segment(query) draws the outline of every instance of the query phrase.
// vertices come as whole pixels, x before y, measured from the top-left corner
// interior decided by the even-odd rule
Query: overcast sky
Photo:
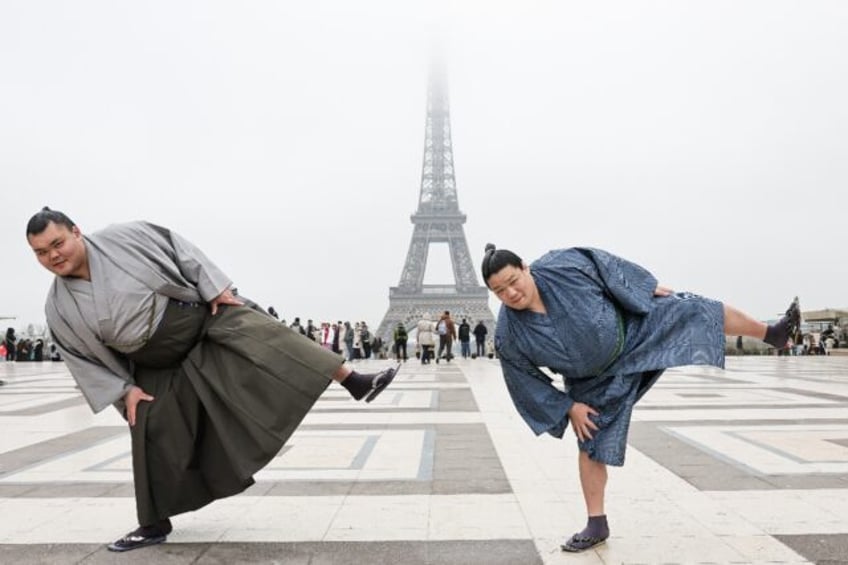
[[[26,220],[44,204],[66,212],[88,233],[114,222],[145,219],[170,227],[196,243],[232,277],[242,293],[292,319],[365,320],[376,327],[388,308],[388,288],[398,283],[412,233],[411,215],[417,207],[423,151],[427,73],[433,38],[438,37],[448,61],[456,177],[460,209],[468,215],[465,231],[476,265],[488,240],[532,260],[551,248],[585,245],[603,248],[645,265],[666,285],[727,301],[760,318],[773,318],[798,293],[805,309],[848,306],[846,239],[848,232],[848,73],[848,3],[840,1],[580,2],[425,1],[149,1],[145,2],[1,0],[0,13],[0,235],[3,245],[0,315],[17,315],[16,328],[43,321],[43,300],[52,276],[38,265],[24,238]],[[425,282],[452,283],[446,251],[434,247]]]

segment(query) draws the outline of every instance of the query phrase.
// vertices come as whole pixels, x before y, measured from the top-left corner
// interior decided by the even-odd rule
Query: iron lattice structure
[[[410,331],[426,312],[436,319],[441,312],[448,309],[456,322],[465,317],[472,326],[482,320],[489,330],[489,336],[493,335],[494,318],[488,304],[488,289],[479,284],[463,228],[467,216],[460,211],[458,204],[451,135],[449,103],[445,72],[442,66],[433,66],[430,72],[428,91],[424,154],[418,210],[410,217],[414,227],[412,238],[398,286],[389,288],[389,308],[376,332],[390,344],[393,330],[400,321]],[[447,243],[454,277],[454,285],[425,285],[424,281],[430,245],[436,243]]]

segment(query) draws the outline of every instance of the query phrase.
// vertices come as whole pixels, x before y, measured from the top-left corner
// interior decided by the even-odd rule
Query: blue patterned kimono
[[[654,297],[657,280],[642,267],[599,249],[572,248],[551,251],[530,265],[530,271],[548,313],[543,314],[501,306],[495,340],[506,384],[517,410],[537,435],[546,432],[561,438],[569,422],[567,412],[575,401],[586,403],[600,413],[593,420],[599,427],[592,439],[577,445],[593,459],[610,465],[623,466],[629,424],[634,404],[651,387],[666,368],[684,365],[711,365],[724,368],[723,304],[689,293],[677,293],[667,297]],[[565,391],[559,390],[539,367],[546,367],[564,377]]]

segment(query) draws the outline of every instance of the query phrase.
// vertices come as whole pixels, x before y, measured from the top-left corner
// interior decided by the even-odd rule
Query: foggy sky
[[[469,217],[464,229],[476,265],[489,241],[532,260],[549,249],[577,245],[601,247],[644,265],[665,285],[727,301],[760,318],[774,318],[797,293],[804,309],[848,306],[846,251],[848,92],[844,58],[848,50],[848,5],[843,2],[411,2],[394,1],[322,2],[75,2],[6,0],[0,3],[0,230],[4,253],[0,291],[0,315],[17,315],[13,327],[43,322],[43,300],[52,276],[37,263],[24,238],[26,220],[44,204],[68,213],[86,233],[114,222],[144,219],[168,226],[196,243],[232,277],[242,293],[288,318],[380,322],[388,307],[388,287],[398,284],[410,240],[420,188],[428,63],[435,44],[441,45],[448,63],[455,165],[460,209]],[[432,253],[426,283],[452,283],[446,251]]]

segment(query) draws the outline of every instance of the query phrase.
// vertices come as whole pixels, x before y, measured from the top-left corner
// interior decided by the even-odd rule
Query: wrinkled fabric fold
[[[304,338],[267,315],[249,307],[221,307],[213,318],[205,305],[187,305],[172,301],[160,327],[145,348],[129,356],[135,361],[135,383],[156,399],[139,405],[137,425],[132,428],[133,466],[139,524],[150,524],[180,513],[197,509],[217,499],[237,494],[254,483],[252,476],[276,456],[331,381],[331,376],[343,362],[341,357]]]

